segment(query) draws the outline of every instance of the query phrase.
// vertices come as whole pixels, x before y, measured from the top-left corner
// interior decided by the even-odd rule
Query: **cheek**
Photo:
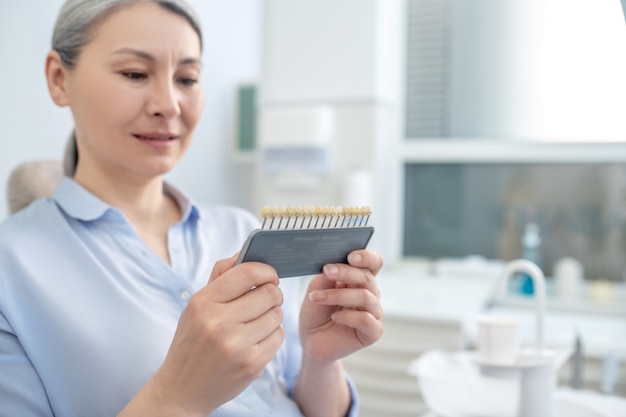
[[[98,82],[89,82],[81,88],[80,93],[72,106],[79,119],[93,127],[100,129],[109,130],[119,126],[135,116],[140,108],[141,99],[136,92],[123,90],[114,83]]]
[[[201,116],[204,104],[204,94],[200,91],[199,93],[188,98],[185,103],[185,122],[189,130],[192,131],[196,126]]]

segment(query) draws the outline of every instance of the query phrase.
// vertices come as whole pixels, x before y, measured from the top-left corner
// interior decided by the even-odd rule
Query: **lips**
[[[178,138],[178,136],[174,134],[168,133],[147,133],[145,134],[133,134],[133,136],[141,140],[162,141],[168,141],[173,140]]]

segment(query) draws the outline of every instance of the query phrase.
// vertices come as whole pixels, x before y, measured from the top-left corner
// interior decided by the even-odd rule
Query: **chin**
[[[162,163],[160,164],[152,164],[149,166],[140,167],[136,167],[136,171],[139,175],[144,177],[148,179],[152,179],[154,178],[161,177],[171,172],[175,165],[174,163]]]

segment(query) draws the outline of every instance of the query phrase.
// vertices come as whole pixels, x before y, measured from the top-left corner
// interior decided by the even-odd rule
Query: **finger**
[[[234,267],[238,254],[236,254],[229,258],[223,259],[217,262],[214,266],[210,277],[208,282],[212,282],[227,271]]]
[[[255,318],[254,319],[242,324],[243,328],[241,334],[244,339],[246,344],[254,344],[259,343],[269,337],[277,328],[281,326],[284,316],[282,309],[279,307],[273,307],[260,316]]]
[[[365,250],[358,250],[354,251],[349,254],[348,259],[349,264],[356,267],[368,269],[373,275],[377,275],[384,264],[382,256],[376,252],[363,249]]]
[[[343,309],[332,314],[332,319],[339,324],[356,329],[359,340],[363,346],[368,346],[379,340],[383,333],[383,327],[381,319],[375,317],[368,312],[364,311]]]
[[[382,319],[383,311],[377,295],[365,288],[340,288],[342,289],[323,290],[319,290],[309,293],[309,300],[317,304],[338,306],[348,309],[354,309],[368,312],[378,319]]]
[[[323,266],[323,274],[329,281],[340,282],[347,286],[366,288],[368,289],[378,297],[380,293],[376,282],[376,278],[372,271],[365,268],[360,268],[349,265],[341,264],[328,264]]]
[[[274,268],[266,264],[255,262],[247,262],[233,266],[218,277],[220,278],[209,283],[210,289],[216,293],[214,300],[218,302],[230,302],[248,293],[252,289],[267,284],[273,284],[277,286],[279,282],[278,276]]]
[[[282,325],[280,325],[264,339],[259,342],[255,345],[257,354],[259,357],[260,362],[267,364],[271,361],[282,344],[285,338],[285,331]]]
[[[267,365],[273,358],[285,339],[285,331],[280,323],[268,331],[264,337],[257,341],[250,343],[242,338],[235,346],[247,346],[244,350],[245,356],[242,360],[238,370],[243,370],[245,374],[249,374],[256,378],[261,377]],[[244,333],[242,334],[249,336]]]
[[[252,321],[258,318],[264,314],[269,310],[273,308],[279,308],[283,302],[283,294],[280,288],[276,285],[272,283],[267,283],[250,290],[238,299],[234,301],[235,305],[235,309],[238,315],[238,319],[244,322]]]

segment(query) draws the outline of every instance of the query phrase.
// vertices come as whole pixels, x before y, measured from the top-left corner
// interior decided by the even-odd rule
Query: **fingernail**
[[[318,301],[322,301],[326,299],[326,292],[322,291],[314,291],[310,293],[308,297],[310,301],[314,302]]]
[[[359,264],[362,260],[362,256],[359,254],[352,253],[354,254],[350,254],[348,259],[350,264]]]
[[[338,274],[339,270],[337,266],[333,265],[325,265],[324,268],[324,273],[328,276],[334,276]]]

